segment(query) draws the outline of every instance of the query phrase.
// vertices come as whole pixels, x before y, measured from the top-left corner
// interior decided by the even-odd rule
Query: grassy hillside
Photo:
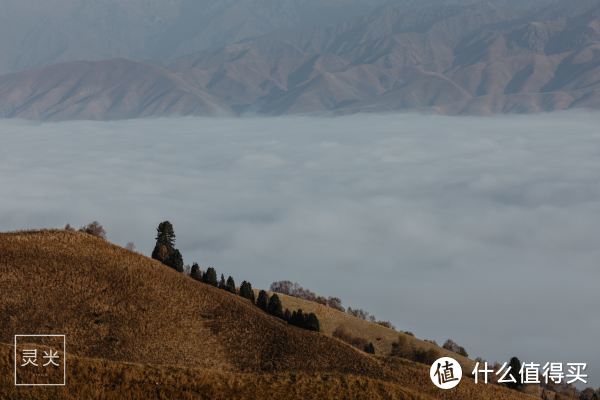
[[[14,388],[12,378],[12,350],[9,345],[0,344],[0,399],[29,399],[50,400],[63,399],[76,400],[101,398],[106,400],[137,399],[167,399],[172,400],[205,399],[216,400],[239,399],[354,399],[377,399],[428,400],[432,397],[417,395],[408,389],[404,389],[394,382],[375,379],[357,375],[333,373],[288,372],[256,373],[239,373],[197,368],[117,362],[108,360],[87,358],[69,355],[67,375],[68,379],[66,387],[50,388]]]
[[[425,366],[370,356],[326,335],[298,329],[264,313],[245,299],[193,280],[150,259],[86,234],[62,231],[33,232],[0,234],[0,344],[0,399],[47,399],[122,398],[125,392],[129,398],[189,399],[194,398],[307,398],[474,399],[524,399],[529,397],[500,388],[475,386],[467,379],[458,390],[439,392],[429,382]],[[12,384],[12,355],[10,347],[15,333],[66,333],[68,355],[67,387],[56,389],[15,388]],[[328,322],[321,314],[326,334],[337,321]]]
[[[0,305],[0,342],[10,343],[15,332],[36,332],[42,330],[67,334],[70,350],[79,355],[119,361],[181,365],[228,371],[316,370],[381,375],[381,368],[371,359],[324,336],[296,329],[262,312],[242,298],[192,280],[154,261],[92,236],[79,233],[48,231],[2,235],[0,250],[2,255],[0,292],[5,294]]]
[[[474,362],[469,359],[448,351],[435,345],[402,332],[397,331],[372,322],[360,319],[349,314],[314,302],[278,293],[284,308],[294,310],[299,308],[306,312],[313,312],[318,316],[320,323],[322,333],[331,336],[337,327],[343,327],[354,335],[365,339],[374,344],[377,355],[385,356],[389,355],[392,348],[392,343],[398,340],[399,336],[405,337],[408,343],[419,349],[435,349],[440,352],[441,356],[446,355],[450,356],[458,360],[465,369],[472,370],[474,366]]]

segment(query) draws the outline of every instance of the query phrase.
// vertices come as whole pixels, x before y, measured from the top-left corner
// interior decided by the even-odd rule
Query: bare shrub
[[[400,335],[396,341],[392,343],[392,347],[390,355],[395,357],[408,358],[412,355],[412,346],[408,343],[408,339],[404,335]]]
[[[389,321],[377,321],[376,323],[387,328],[395,330],[395,326]]]
[[[358,318],[375,323],[379,324],[388,328],[395,330],[395,327],[388,321],[378,321],[375,316],[364,310],[359,308],[355,309],[348,307],[347,309],[343,307],[342,300],[338,297],[326,297],[318,295],[314,292],[301,286],[297,283],[286,280],[273,282],[270,286],[270,291],[287,295],[318,303],[340,311],[345,312]]]
[[[337,297],[331,297],[327,298],[319,295],[312,291],[303,287],[297,283],[285,280],[287,281],[281,281],[273,282],[270,286],[270,291],[279,293],[315,302],[341,311],[346,311],[342,305],[342,300]]]
[[[270,287],[270,291],[285,294],[291,296],[300,298],[311,301],[316,301],[318,297],[315,293],[303,287],[296,282],[286,281],[280,281],[276,282],[273,282]]]
[[[370,316],[368,312],[364,310],[359,308],[355,309],[348,307],[346,311],[349,314],[360,319],[364,320],[368,320]]]
[[[102,225],[97,221],[94,221],[80,228],[80,231],[100,238],[105,239],[106,239],[106,232]]]
[[[414,349],[413,356],[412,360],[419,363],[430,365],[436,360],[440,357],[440,353],[438,350],[430,348],[431,349]]]
[[[327,300],[327,305],[332,308],[340,311],[345,312],[345,308],[342,305],[342,301],[340,298],[336,297],[329,297]]]
[[[464,348],[449,338],[443,345],[442,347],[445,349],[466,357],[468,357],[468,354]]]
[[[128,242],[125,247],[127,250],[135,252],[136,251],[136,247],[134,243],[132,242]]]
[[[440,353],[438,350],[431,348],[427,349],[417,348],[405,335],[399,336],[397,341],[392,343],[392,349],[390,354],[391,356],[405,358],[419,363],[430,364],[440,357]]]

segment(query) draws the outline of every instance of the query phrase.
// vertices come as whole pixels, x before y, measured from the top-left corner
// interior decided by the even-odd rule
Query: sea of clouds
[[[0,121],[0,227],[1,231],[83,224],[97,219],[106,227],[110,241],[123,245],[132,240],[147,255],[152,249],[156,225],[167,218],[175,225],[178,245],[187,264],[195,261],[241,280],[249,280],[257,287],[266,287],[274,280],[292,279],[322,295],[340,296],[346,305],[364,308],[404,329],[440,342],[450,337],[466,347],[470,354],[502,362],[515,354],[525,361],[588,362],[594,385],[600,385],[599,314],[600,297],[600,114],[561,113],[548,115],[481,118],[441,117],[423,115],[222,119],[181,118],[104,122],[37,123],[20,121]]]

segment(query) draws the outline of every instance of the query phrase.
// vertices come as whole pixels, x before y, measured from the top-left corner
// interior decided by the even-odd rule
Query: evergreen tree
[[[226,282],[225,287],[226,290],[234,294],[237,294],[237,292],[234,280],[231,276],[229,276]]]
[[[298,327],[304,328],[306,321],[306,319],[303,313],[302,309],[297,309],[299,310],[293,312],[290,320],[290,324],[291,324]]]
[[[259,293],[257,300],[256,305],[263,310],[266,311],[268,306],[269,298],[268,294],[263,290],[262,289]]]
[[[213,267],[209,267],[206,272],[203,276],[202,281],[213,286],[217,286],[217,275],[216,271]]]
[[[173,225],[169,221],[165,221],[160,223],[157,229],[157,234],[156,238],[157,244],[162,244],[166,246],[170,249],[174,248],[175,244],[175,235]]]
[[[364,351],[367,353],[371,354],[375,354],[375,350],[374,346],[372,342],[370,342],[366,345],[365,346]]]
[[[516,357],[512,357],[509,362],[510,371],[509,375],[513,377],[516,382],[510,382],[506,383],[506,386],[512,389],[518,389],[523,386],[521,374],[520,375],[521,367],[521,361]]]
[[[175,242],[175,233],[172,225],[168,220],[160,223],[157,229],[156,244],[152,254],[152,258],[157,260],[164,264],[169,266],[180,272],[183,272],[183,259],[181,254],[178,250],[174,248]]]
[[[277,294],[273,294],[269,300],[267,308],[268,313],[275,316],[279,318],[283,318],[283,313],[282,306],[281,302]]]
[[[166,245],[157,243],[152,253],[152,258],[164,264],[168,258],[171,252],[167,246]]]
[[[196,263],[194,263],[191,268],[190,276],[194,279],[199,281],[203,278],[202,277],[199,265]]]
[[[309,313],[306,318],[304,326],[304,328],[312,331],[316,331],[316,332],[320,331],[320,325],[319,321],[317,317],[314,313]]]
[[[239,295],[244,298],[250,300],[254,305],[255,301],[255,297],[254,292],[250,283],[246,281],[243,281],[240,287]]]
[[[285,321],[290,322],[292,315],[289,309],[286,308],[284,313],[283,318]]]
[[[221,289],[226,289],[226,284],[225,279],[223,274],[221,274],[221,277],[218,286]]]
[[[179,250],[178,249],[174,249],[165,261],[164,264],[178,271],[179,272],[183,272],[183,267],[184,265],[182,256]]]

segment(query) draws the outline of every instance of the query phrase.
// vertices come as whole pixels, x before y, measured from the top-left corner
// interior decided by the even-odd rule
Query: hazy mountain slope
[[[0,73],[14,72],[59,62],[83,60],[97,60],[121,57],[133,59],[164,59],[210,48],[219,47],[233,42],[283,29],[298,27],[316,27],[338,22],[363,13],[384,0],[174,0],[170,1],[154,0],[101,0],[97,1],[79,0],[0,0]]]
[[[413,11],[398,7],[386,8],[352,23],[298,37],[274,37],[270,36],[226,47],[218,55],[202,54],[197,56],[193,65],[196,75],[218,76],[222,86],[207,88],[222,99],[226,82],[235,82],[241,92],[250,88],[257,99],[244,99],[251,109],[270,114],[296,113],[300,112],[423,109],[449,113],[530,112],[578,107],[595,107],[598,102],[600,47],[598,6],[589,4],[557,18],[556,6],[561,10],[562,3],[539,11],[547,20],[538,21],[538,15],[532,11],[500,8],[489,2],[467,6],[423,7]],[[265,64],[269,66],[254,69],[264,73],[257,77],[246,74],[245,70]],[[216,57],[221,62],[213,64]]]
[[[295,328],[263,312],[243,298],[196,281],[148,258],[82,233],[61,231],[0,234],[0,392],[0,398],[59,399],[101,398],[106,399],[130,398],[227,399],[249,398],[324,399],[352,398],[361,399],[430,399],[465,400],[475,398],[486,400],[531,399],[525,395],[495,386],[477,386],[467,376],[456,391],[440,391],[429,382],[428,367],[410,362],[370,356],[328,336]],[[12,383],[13,360],[10,346],[15,332],[41,332],[48,333],[65,333],[67,340],[67,386],[47,389],[16,388]]]
[[[228,107],[219,106],[219,101],[200,89],[189,86],[177,75],[161,67],[139,62],[117,59],[97,62],[75,62],[55,65],[36,70],[0,77],[0,116],[34,119],[112,119],[129,118],[158,115],[216,115],[227,113]]]
[[[275,115],[304,113],[421,110],[449,114],[483,114],[509,112],[523,113],[578,108],[598,108],[600,104],[600,5],[590,0],[581,0],[573,7],[565,0],[549,4],[545,1],[528,3],[527,7],[518,7],[512,2],[442,2],[431,0],[416,4],[408,1],[377,8],[363,16],[328,27],[284,30],[178,58],[157,68],[148,63],[129,63],[131,69],[143,69],[147,73],[116,75],[106,70],[121,70],[124,60],[90,63],[69,63],[0,77],[0,116],[42,119],[61,119],[82,118],[104,119],[173,115],[202,115],[228,112]],[[118,91],[111,79],[118,79]],[[96,75],[107,78],[98,82]]]

